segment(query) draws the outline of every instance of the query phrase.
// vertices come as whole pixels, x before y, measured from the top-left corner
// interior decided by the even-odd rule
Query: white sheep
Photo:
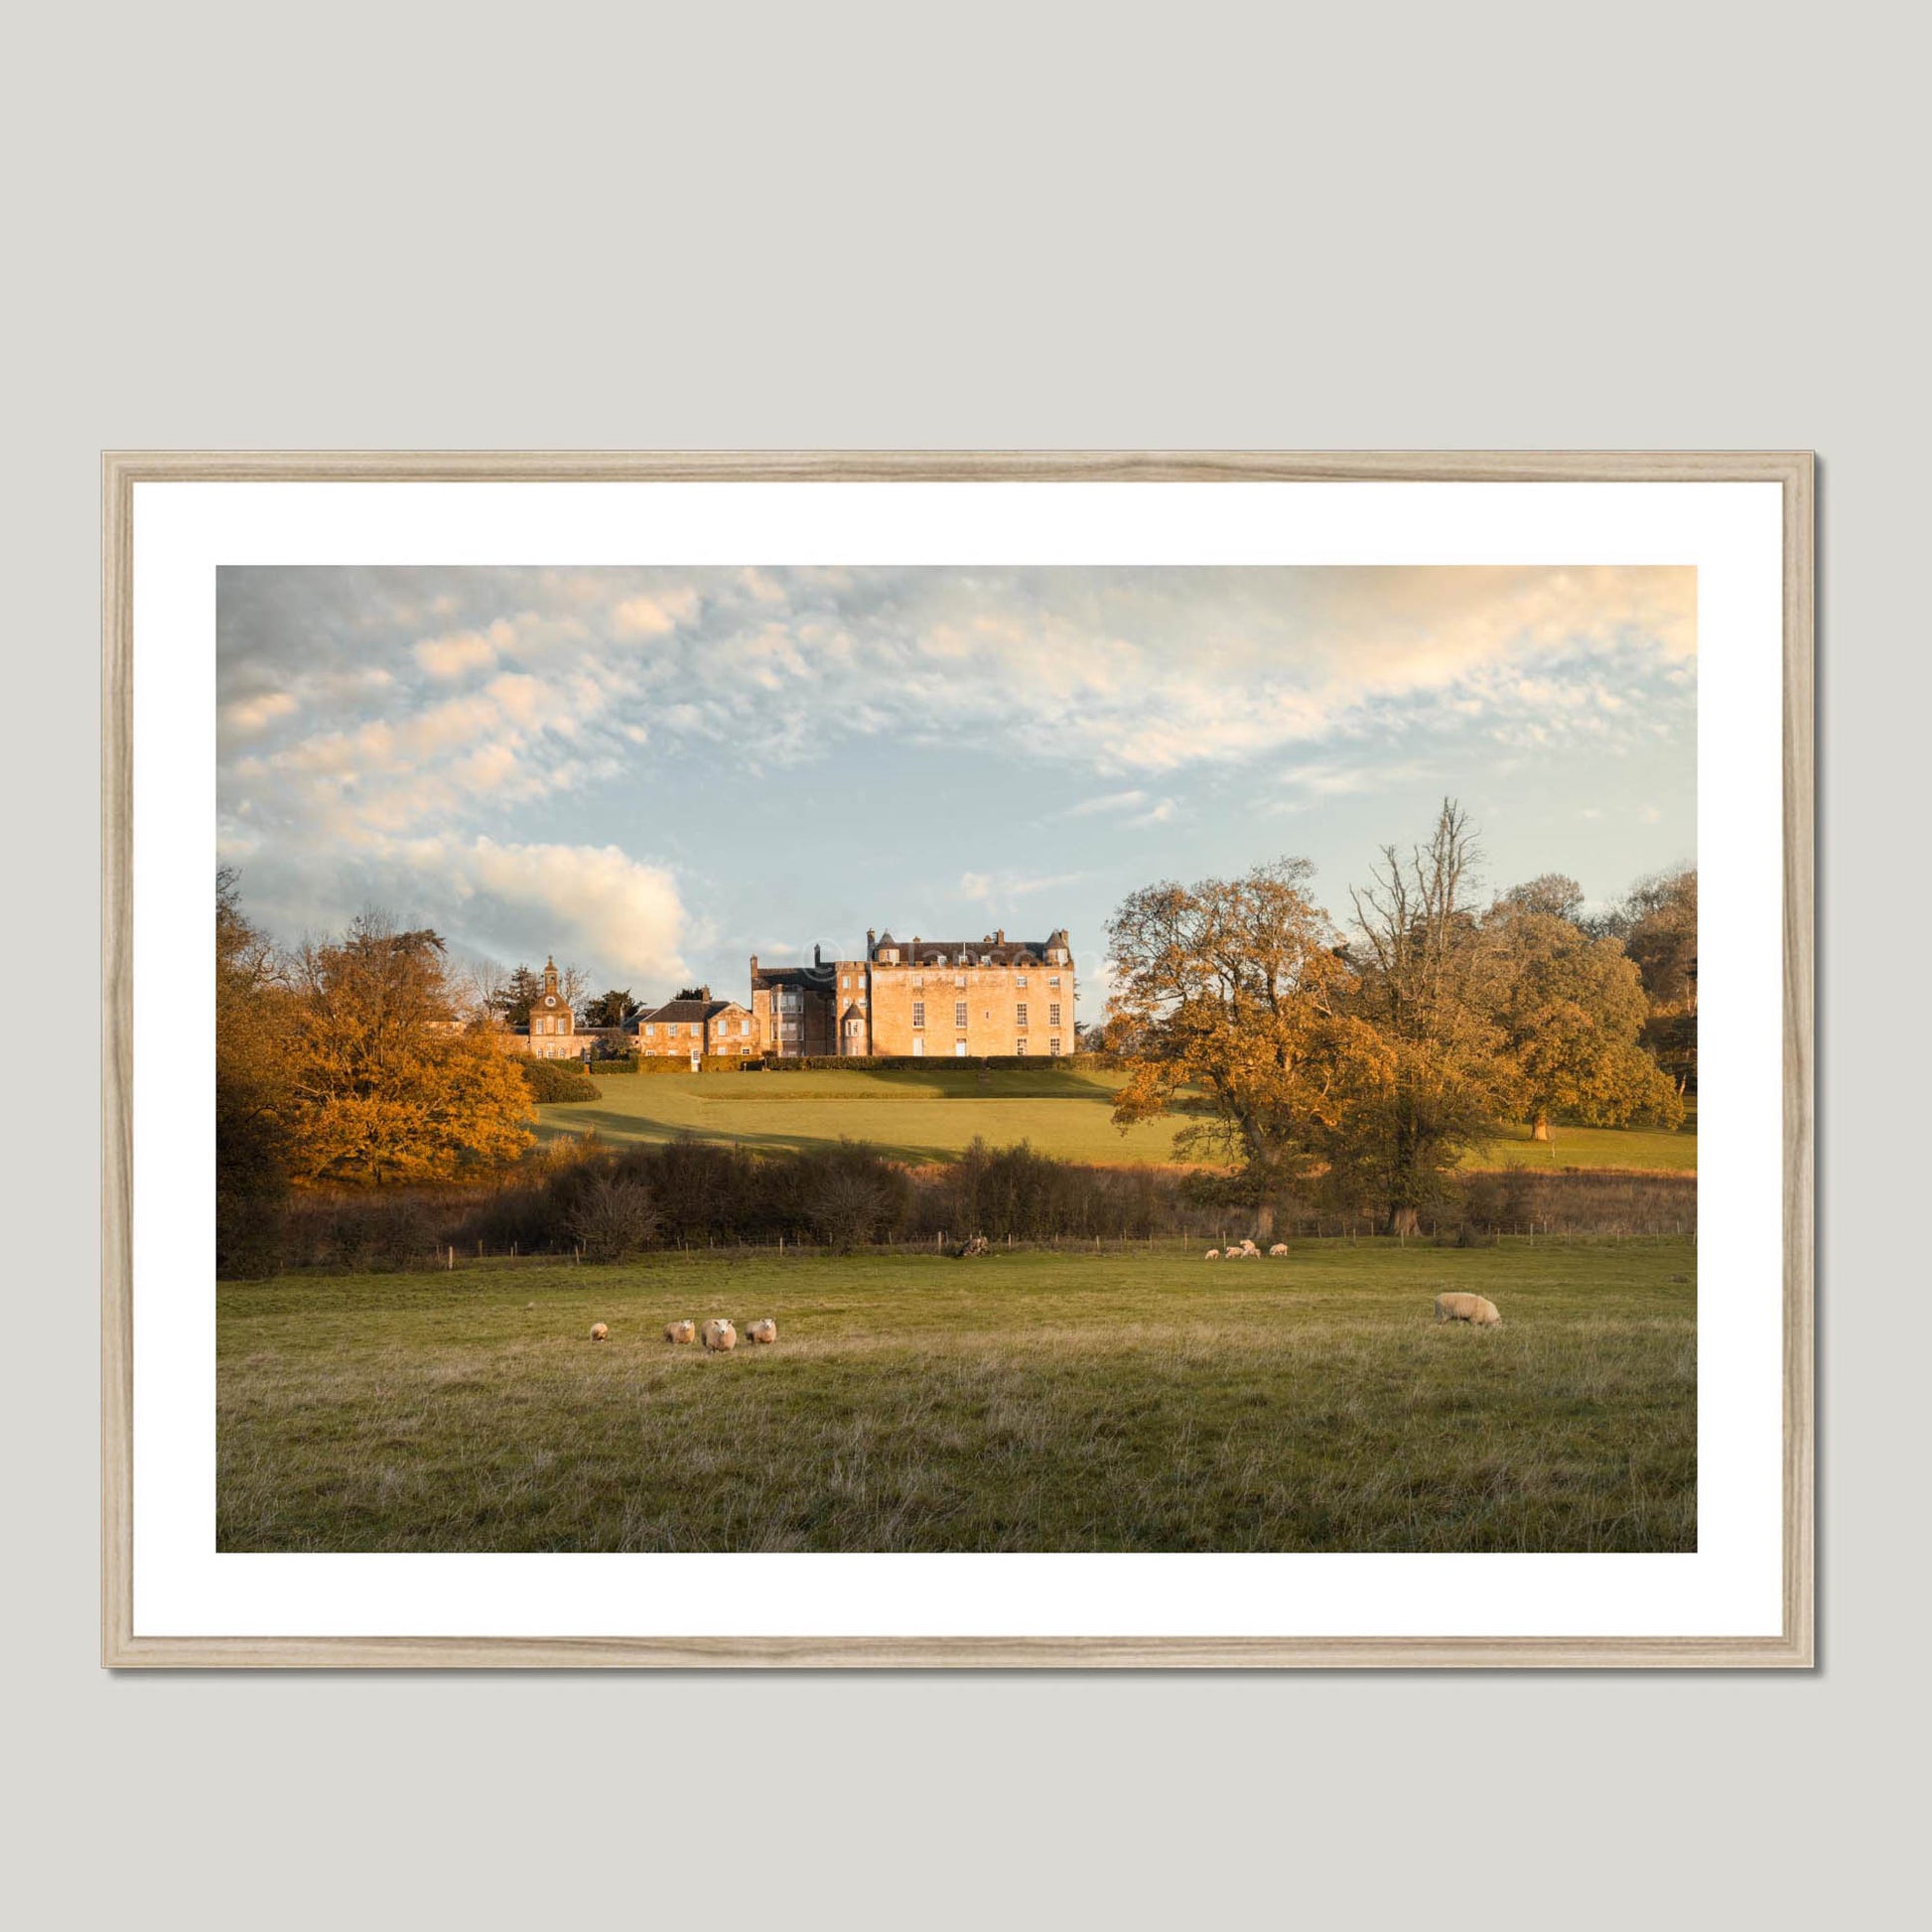
[[[697,1332],[695,1322],[689,1318],[670,1322],[664,1330],[666,1341],[675,1344],[687,1344],[695,1341]]]
[[[711,1351],[724,1351],[735,1349],[738,1339],[737,1332],[732,1322],[725,1318],[712,1318],[703,1325],[702,1338],[705,1349]]]
[[[1482,1297],[1466,1292],[1449,1292],[1438,1296],[1435,1301],[1435,1318],[1437,1322],[1464,1321],[1479,1325],[1500,1325],[1502,1318],[1494,1304]]]
[[[1222,1258],[1219,1249],[1209,1249],[1204,1256],[1205,1261],[1214,1262]]]
[[[1287,1243],[1276,1243],[1269,1250],[1270,1258],[1281,1258],[1288,1255],[1289,1249]]]
[[[607,1323],[600,1321],[593,1324],[590,1331],[590,1337],[593,1342],[602,1342],[609,1338],[609,1328]]]
[[[746,1332],[749,1339],[755,1343],[775,1343],[777,1336],[776,1321],[767,1317],[753,1322],[749,1325]]]

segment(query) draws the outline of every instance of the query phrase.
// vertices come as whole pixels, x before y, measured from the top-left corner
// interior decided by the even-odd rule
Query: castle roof
[[[780,967],[760,966],[755,964],[751,980],[754,991],[786,986],[814,986],[822,989],[830,988],[836,977],[836,963]]]
[[[895,941],[890,932],[882,936],[874,950],[891,946],[901,954],[900,964],[923,966],[977,966],[984,964],[999,967],[1045,964],[1049,950],[1070,947],[1065,928],[1056,929],[1040,941],[1009,940],[1003,928],[976,941],[969,939],[928,939],[918,935],[908,942]]]

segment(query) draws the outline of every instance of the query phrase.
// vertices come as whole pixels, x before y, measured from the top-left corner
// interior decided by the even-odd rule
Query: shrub
[[[634,1180],[598,1175],[583,1191],[565,1221],[566,1232],[582,1247],[588,1260],[620,1262],[643,1251],[655,1241],[662,1219],[645,1186]]]
[[[601,1090],[579,1063],[568,1061],[524,1057],[517,1062],[535,1100],[540,1104],[547,1103],[596,1100],[602,1097]]]
[[[320,1195],[301,1199],[289,1214],[288,1239],[292,1258],[301,1264],[379,1272],[430,1264],[443,1242],[443,1233],[430,1201],[414,1191],[375,1190],[366,1194]]]

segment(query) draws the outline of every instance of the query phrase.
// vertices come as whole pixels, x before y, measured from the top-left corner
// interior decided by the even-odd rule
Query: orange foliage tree
[[[531,1146],[531,1095],[515,1064],[482,1034],[462,1028],[446,976],[444,941],[431,930],[397,931],[377,915],[363,915],[341,940],[305,947],[293,969],[290,1171],[298,1180],[376,1183],[445,1180],[511,1162]]]

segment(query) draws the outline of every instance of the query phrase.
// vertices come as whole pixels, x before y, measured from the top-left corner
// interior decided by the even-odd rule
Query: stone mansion
[[[1075,989],[1068,933],[1058,928],[1041,941],[1009,940],[1003,928],[978,940],[896,940],[891,932],[868,931],[865,957],[826,961],[816,947],[812,966],[761,967],[756,955],[751,958],[752,1019],[763,1052],[773,1056],[893,1055],[946,1057],[1040,1054],[1052,1057],[1073,1050]]]
[[[581,1028],[558,993],[555,963],[547,963],[527,1034],[513,1035],[515,1044],[540,1057],[586,1059],[601,1049],[662,1058],[852,1056],[968,1057],[1070,1053],[1074,1049],[1075,984],[1068,933],[1060,927],[1041,940],[1009,940],[1003,928],[978,940],[910,940],[869,930],[864,957],[826,960],[817,946],[810,966],[761,966],[756,954],[750,960],[750,1006],[714,997],[709,986],[642,1013],[624,1030]]]

